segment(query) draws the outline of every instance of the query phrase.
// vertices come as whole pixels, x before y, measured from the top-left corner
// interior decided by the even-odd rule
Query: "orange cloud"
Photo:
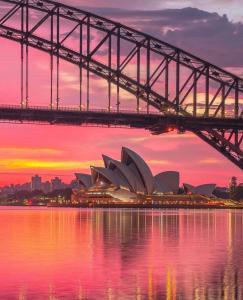
[[[167,165],[171,163],[170,161],[166,160],[148,160],[148,164],[151,165],[149,164],[154,165]]]
[[[18,147],[1,147],[0,150],[0,154],[12,154],[12,153],[16,155],[21,154],[25,154],[32,153],[40,155],[43,154],[60,154],[63,152],[59,149],[49,148],[36,148]]]
[[[29,169],[40,170],[44,169],[47,170],[53,169],[54,170],[74,170],[72,171],[78,170],[87,169],[91,166],[89,165],[95,165],[100,166],[104,163],[103,162],[102,160],[86,161],[52,161],[38,160],[34,160],[22,159],[18,160],[0,159],[0,167],[2,171],[23,170]]]
[[[212,158],[208,158],[198,161],[198,164],[211,164],[209,165],[214,164],[219,164],[222,162],[220,160]]]

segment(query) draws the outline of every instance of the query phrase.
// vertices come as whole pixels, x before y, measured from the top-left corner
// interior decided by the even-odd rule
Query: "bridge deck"
[[[154,134],[158,134],[169,131],[173,128],[192,131],[203,129],[233,129],[243,130],[243,119],[226,118],[194,117],[177,116],[172,114],[170,115],[165,115],[157,113],[152,113],[148,114],[143,112],[139,113],[136,113],[128,111],[122,111],[118,112],[114,111],[98,110],[81,111],[76,109],[68,108],[61,108],[58,110],[52,110],[47,107],[36,107],[22,108],[19,106],[0,106],[0,121],[10,122],[15,121],[23,123],[42,123],[66,125],[73,125],[77,126],[86,125],[123,126],[131,128],[143,128],[149,130]]]

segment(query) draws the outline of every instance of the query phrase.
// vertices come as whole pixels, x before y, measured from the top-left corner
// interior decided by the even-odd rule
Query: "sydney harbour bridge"
[[[225,156],[239,168],[243,169],[243,79],[206,61],[176,47],[142,32],[138,31],[114,21],[98,16],[92,13],[57,2],[46,0],[0,0],[1,13],[0,18],[0,37],[18,43],[20,50],[20,90],[19,105],[13,105],[6,100],[6,105],[0,105],[0,121],[27,123],[31,122],[54,124],[118,127],[143,128],[148,130],[153,134],[161,134],[175,129],[182,133],[187,130],[192,132]],[[30,47],[46,53],[50,62],[49,75],[50,85],[49,98],[44,106],[36,106],[29,95],[29,51]],[[77,67],[78,71],[78,102],[76,106],[64,106],[60,94],[60,63],[61,59]],[[91,93],[92,82],[98,79],[102,81],[102,89],[105,93],[93,99]],[[127,100],[123,101],[124,96]]]

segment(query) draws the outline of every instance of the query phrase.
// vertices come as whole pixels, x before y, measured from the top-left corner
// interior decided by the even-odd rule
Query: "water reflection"
[[[243,252],[243,212],[238,210],[110,210],[41,209],[0,208],[0,299],[102,299],[230,299],[242,299],[243,276],[242,272]]]

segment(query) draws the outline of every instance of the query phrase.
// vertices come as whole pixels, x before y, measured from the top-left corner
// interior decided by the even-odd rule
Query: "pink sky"
[[[22,183],[28,181],[32,174],[44,174],[43,178],[49,179],[53,175],[66,175],[62,178],[66,181],[71,180],[75,172],[89,172],[89,165],[102,165],[101,157],[103,153],[119,160],[122,145],[128,147],[139,153],[148,163],[154,174],[167,170],[178,170],[181,174],[181,182],[189,182],[193,184],[199,184],[207,182],[215,182],[220,185],[227,185],[231,176],[237,176],[241,183],[243,179],[242,172],[235,166],[215,150],[190,133],[179,135],[175,133],[153,136],[144,130],[86,128],[57,126],[4,124],[0,123],[0,186],[11,183]],[[0,83],[0,104],[19,104],[20,90],[19,85],[20,78],[19,74],[20,70],[20,48],[18,44],[1,39],[0,49],[1,55],[0,61],[2,76]],[[30,66],[30,93],[31,105],[48,105],[50,84],[48,75],[49,61],[46,54],[41,53],[36,50],[30,50],[31,59]],[[62,105],[74,105],[78,103],[78,69],[66,63],[61,63],[62,70],[61,75],[61,97]],[[91,95],[91,99],[108,99],[101,82],[93,79]],[[238,72],[242,72],[241,66],[239,66]],[[128,95],[124,95],[125,102]]]

